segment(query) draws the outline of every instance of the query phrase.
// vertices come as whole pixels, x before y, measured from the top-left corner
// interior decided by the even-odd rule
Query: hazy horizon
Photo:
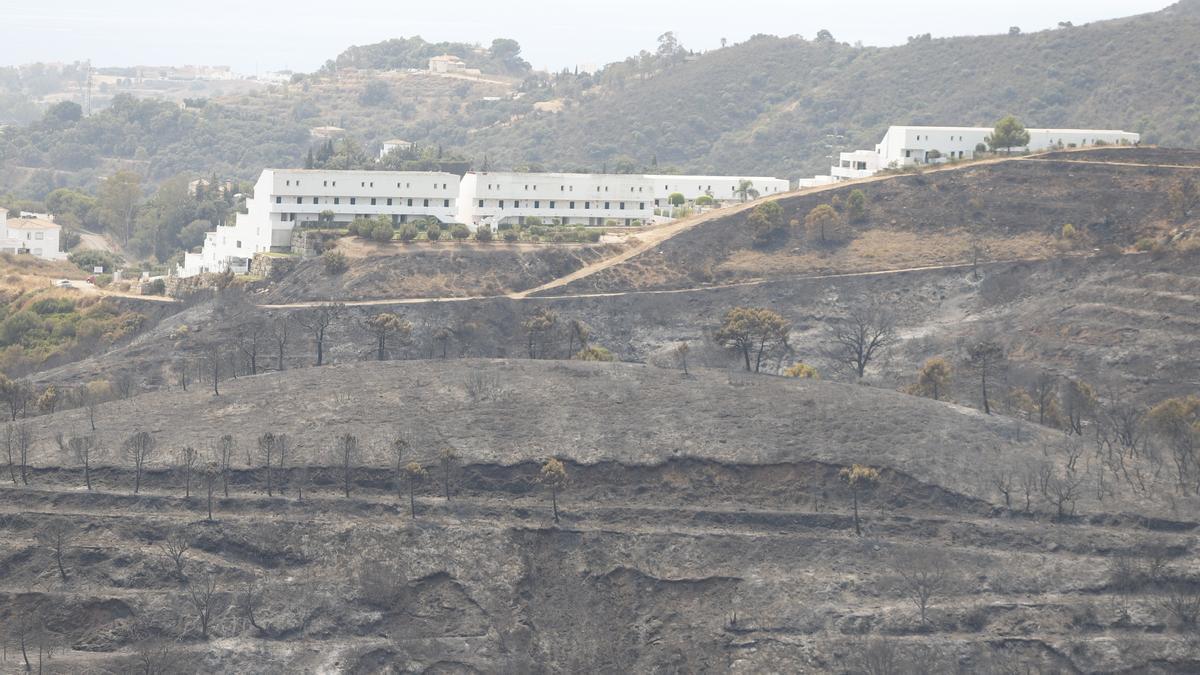
[[[0,65],[91,60],[95,66],[161,65],[227,65],[244,74],[286,69],[309,73],[351,45],[418,35],[429,41],[456,41],[486,44],[498,36],[519,40],[525,58],[537,69],[558,69],[580,65],[603,65],[655,47],[657,35],[672,30],[685,47],[699,51],[719,47],[722,38],[738,43],[757,33],[812,37],[821,29],[829,29],[839,41],[884,46],[904,43],[909,35],[932,33],[935,37],[1002,33],[1015,24],[1027,33],[1053,27],[1063,20],[1078,24],[1159,10],[1173,3],[1162,0],[1073,0],[1055,3],[1015,0],[1002,8],[945,0],[925,0],[898,6],[876,0],[860,3],[850,12],[843,7],[770,0],[748,0],[730,14],[727,4],[704,0],[687,3],[643,3],[630,0],[609,0],[602,11],[535,0],[501,3],[461,0],[449,14],[445,5],[420,4],[402,8],[375,0],[348,0],[334,6],[302,9],[274,0],[248,4],[221,1],[172,7],[168,12],[149,0],[119,0],[100,6],[75,0],[49,0],[39,3],[0,3],[7,30],[0,47]]]

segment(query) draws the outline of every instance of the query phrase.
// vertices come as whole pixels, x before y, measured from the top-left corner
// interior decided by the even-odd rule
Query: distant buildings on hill
[[[486,172],[471,172],[461,175],[439,172],[292,170],[264,169],[254,188],[254,195],[247,200],[247,213],[239,215],[233,225],[207,233],[201,253],[187,253],[178,274],[186,277],[205,272],[246,271],[253,254],[291,249],[293,228],[314,225],[343,226],[358,218],[389,217],[394,225],[431,217],[442,223],[462,223],[474,230],[480,226],[496,227],[503,223],[524,223],[527,217],[567,225],[629,225],[651,221],[674,201],[726,203],[787,192],[788,180],[764,177]]]
[[[969,127],[891,126],[875,150],[860,150],[840,153],[836,164],[829,175],[799,180],[800,188],[871,176],[884,170],[970,159],[975,158],[977,152],[987,149],[987,140],[995,131],[990,127]],[[1113,130],[1062,129],[1027,129],[1030,137],[1028,146],[1013,149],[1021,151],[1041,151],[1055,148],[1080,147],[1092,145],[1131,145],[1139,143],[1140,137],[1137,133]]]

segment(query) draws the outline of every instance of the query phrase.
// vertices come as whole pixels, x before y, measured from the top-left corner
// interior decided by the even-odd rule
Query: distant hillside
[[[410,38],[398,38],[361,46],[351,46],[325,65],[325,70],[348,68],[382,70],[393,70],[415,68],[426,69],[430,58],[447,54],[456,56],[463,60],[469,68],[476,68],[485,73],[513,75],[524,74],[530,70],[530,65],[520,57],[521,46],[512,39],[498,38],[486,49],[470,44],[454,42],[429,43],[418,36]]]
[[[507,126],[491,128],[473,136],[467,144],[473,155],[487,153],[499,163],[599,164],[627,157],[638,163],[678,164],[685,169],[765,173],[796,176],[827,170],[831,133],[846,136],[834,149],[872,148],[890,124],[956,124],[989,125],[1006,113],[1016,114],[1031,126],[1119,127],[1142,132],[1145,142],[1194,148],[1200,121],[1200,47],[1200,1],[1186,0],[1158,13],[1030,34],[934,39],[924,35],[896,48],[858,48],[834,41],[764,36],[692,59],[683,59],[649,77],[607,71],[604,86],[561,114],[536,113]]]

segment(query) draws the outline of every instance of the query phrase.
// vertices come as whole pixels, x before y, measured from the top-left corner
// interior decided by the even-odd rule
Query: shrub
[[[345,272],[348,268],[348,262],[346,257],[343,253],[336,251],[330,251],[325,253],[322,257],[325,273],[329,275],[337,275]]]
[[[156,278],[143,287],[143,294],[148,295],[157,295],[161,296],[166,294],[166,288],[165,281],[161,278]]]
[[[699,206],[708,206],[714,204],[714,200],[712,196],[706,194],[700,196],[695,200],[695,204]]]
[[[493,239],[493,233],[489,225],[479,225],[475,233],[475,239],[480,242],[491,242]]]
[[[469,228],[465,225],[460,223],[452,226],[451,231],[451,236],[458,241],[463,241],[470,237],[471,233]]]
[[[29,308],[38,315],[63,314],[75,311],[75,305],[74,301],[68,298],[47,298],[34,302]]]
[[[380,222],[374,225],[371,231],[371,238],[376,241],[381,242],[391,241],[395,233],[394,227],[390,223]]]
[[[799,362],[786,369],[783,373],[785,377],[805,379],[809,379],[820,380],[819,372],[813,367],[802,362]]]
[[[607,362],[615,361],[615,357],[610,351],[603,347],[599,346],[590,346],[576,353],[575,358],[584,361]]]
[[[602,232],[598,230],[591,230],[587,232],[587,239],[589,242],[596,243],[600,241],[602,234]]]
[[[428,223],[425,230],[427,239],[432,242],[437,241],[441,235],[441,229],[439,225],[434,223]]]
[[[89,249],[78,251],[69,255],[68,260],[83,270],[88,272],[92,272],[94,267],[102,265],[106,273],[110,273],[122,264],[125,261],[121,257],[109,252]]]
[[[513,243],[517,241],[520,235],[514,230],[509,229],[502,232],[502,236],[503,240],[507,243]]]
[[[541,218],[534,216],[529,216],[524,219],[524,225],[528,228],[532,229],[533,228],[542,226],[543,222]]]
[[[1157,242],[1153,239],[1148,237],[1145,237],[1138,239],[1135,246],[1136,250],[1142,252],[1147,252],[1152,251],[1155,247]]]
[[[860,189],[855,189],[849,195],[846,202],[846,214],[849,221],[853,223],[863,223],[866,219],[867,200],[865,193]]]
[[[1076,234],[1076,229],[1073,225],[1068,223],[1062,226],[1061,234],[1061,238],[1065,240],[1070,240],[1074,238]]]
[[[513,223],[505,221],[507,222],[501,222],[497,227],[497,231],[502,232],[513,229]]]
[[[373,235],[373,230],[376,224],[373,220],[365,218],[356,218],[348,225],[348,232],[352,235],[370,239]]]
[[[68,251],[77,246],[81,243],[82,238],[79,232],[72,229],[63,229],[60,238],[60,247],[62,251]]]
[[[419,233],[415,225],[408,223],[402,225],[399,231],[399,238],[406,243],[413,241],[417,237]]]

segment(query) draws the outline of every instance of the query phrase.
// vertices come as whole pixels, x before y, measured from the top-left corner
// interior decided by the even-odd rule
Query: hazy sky
[[[799,0],[693,0],[687,1],[593,0],[589,2],[530,0],[326,0],[321,2],[264,0],[41,0],[37,2],[0,0],[0,64],[92,59],[95,65],[145,65],[194,64],[229,65],[242,72],[290,69],[310,72],[349,45],[369,43],[392,37],[420,35],[426,39],[489,43],[493,37],[512,37],[523,45],[525,58],[538,68],[607,63],[655,46],[657,35],[673,29],[685,47],[698,50],[717,47],[722,36],[736,43],[756,33],[812,37],[822,28],[830,29],[838,40],[876,45],[902,44],[907,36],[929,32],[937,36],[1004,32],[1014,24],[1027,31],[1053,27],[1060,21],[1085,22],[1158,10],[1172,3],[1167,0],[1013,0],[998,3],[973,0],[860,0],[856,2],[810,2]]]

